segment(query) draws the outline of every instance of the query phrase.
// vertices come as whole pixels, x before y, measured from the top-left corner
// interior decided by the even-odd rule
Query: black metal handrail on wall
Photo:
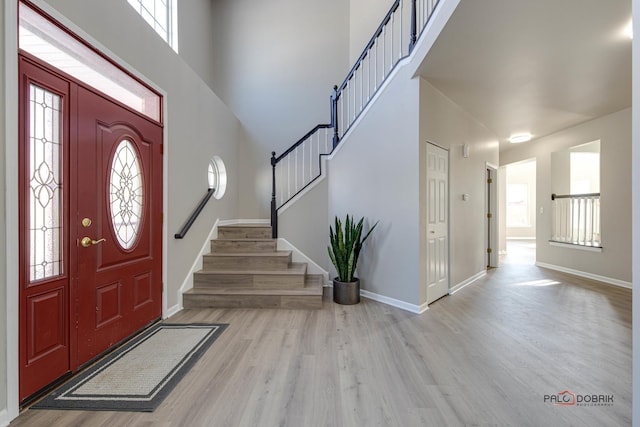
[[[201,200],[183,226],[179,232],[173,236],[177,239],[182,239],[186,234],[189,230],[211,197],[215,193],[215,189],[209,188],[206,193]]]
[[[331,123],[317,125],[278,157],[273,151],[271,158],[272,174],[271,221],[273,237],[278,236],[278,210],[290,201],[320,177],[322,173],[322,157],[330,155],[361,114],[398,63],[412,52],[419,36],[418,31],[422,33],[440,0],[395,0],[389,10],[340,86],[334,86],[330,99],[330,111]],[[409,17],[403,17],[404,6],[409,1],[411,8]]]

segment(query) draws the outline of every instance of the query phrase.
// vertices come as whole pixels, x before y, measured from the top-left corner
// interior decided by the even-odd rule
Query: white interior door
[[[430,303],[448,294],[449,290],[449,250],[448,219],[449,199],[448,195],[449,155],[448,151],[429,143],[427,147],[427,210],[428,214],[427,223],[427,303]]]

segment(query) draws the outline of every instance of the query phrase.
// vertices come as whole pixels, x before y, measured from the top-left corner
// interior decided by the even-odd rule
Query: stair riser
[[[183,294],[183,304],[185,308],[268,308],[291,309],[320,309],[322,305],[323,293],[321,276],[306,276],[307,264],[291,262],[291,253],[287,251],[277,251],[277,240],[271,237],[271,227],[261,225],[226,225],[218,228],[218,239],[211,241],[211,253],[203,256],[203,269],[193,274],[194,287]]]
[[[270,271],[287,269],[291,260],[291,255],[287,256],[261,256],[257,257],[237,256],[226,256],[222,257],[212,256],[207,256],[203,257],[203,270],[210,270],[222,269],[227,270],[266,270]]]
[[[231,239],[257,239],[272,238],[272,232],[270,227],[231,227],[227,228],[223,227],[219,227],[218,232],[218,238]]]
[[[213,240],[211,243],[211,253],[252,253],[271,252],[275,252],[277,248],[277,244],[276,240],[268,241],[252,241],[232,240],[228,241],[220,240]]]
[[[305,279],[304,275],[253,275],[249,274],[245,275],[209,274],[202,274],[194,273],[194,288],[222,288],[232,286],[244,289],[294,289],[303,288]]]
[[[184,308],[277,308],[300,309],[320,309],[322,306],[322,298],[317,296],[294,296],[260,295],[243,296],[233,295],[209,295],[185,294],[183,301]]]

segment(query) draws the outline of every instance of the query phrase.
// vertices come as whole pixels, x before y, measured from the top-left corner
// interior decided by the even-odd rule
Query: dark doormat
[[[79,374],[31,407],[35,409],[95,410],[149,412],[154,410],[225,329],[228,324],[173,324],[159,323],[114,351]]]

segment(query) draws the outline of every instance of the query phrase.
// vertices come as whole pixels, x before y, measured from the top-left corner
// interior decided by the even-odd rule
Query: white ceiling
[[[501,151],[509,147],[508,139],[513,133],[530,132],[535,139],[557,131],[631,106],[631,41],[625,31],[631,20],[631,0],[462,0],[417,72],[497,135]]]

